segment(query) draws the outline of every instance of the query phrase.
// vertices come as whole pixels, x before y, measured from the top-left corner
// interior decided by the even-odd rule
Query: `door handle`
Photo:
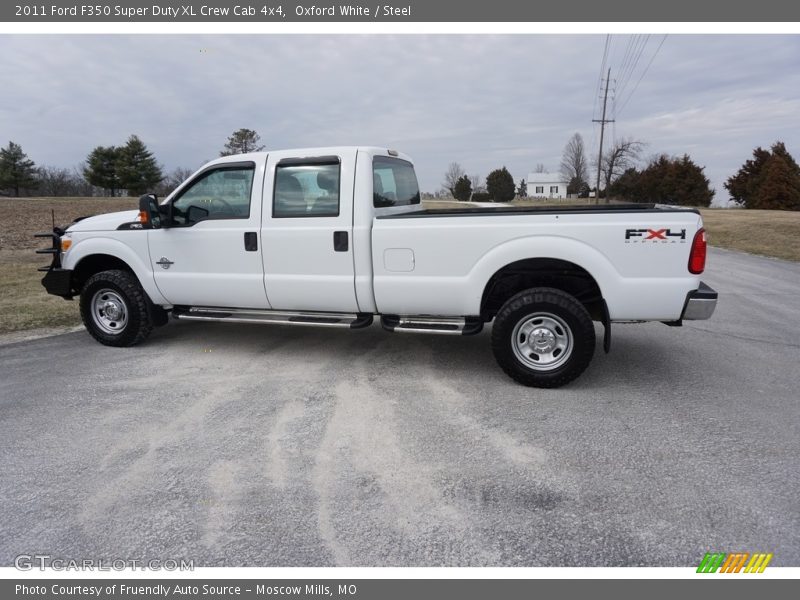
[[[337,252],[347,252],[349,248],[349,237],[347,231],[333,231],[333,240],[334,250]]]
[[[257,234],[256,232],[244,232],[244,246],[246,251],[257,251],[258,247]]]

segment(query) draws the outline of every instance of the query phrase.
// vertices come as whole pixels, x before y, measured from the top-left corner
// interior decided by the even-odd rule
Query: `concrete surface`
[[[523,388],[506,377],[493,361],[487,332],[472,338],[386,334],[377,326],[361,331],[190,323],[173,324],[156,332],[145,345],[130,349],[106,349],[81,332],[0,347],[0,565],[10,565],[17,554],[39,552],[62,558],[187,558],[199,565],[270,565],[696,565],[707,550],[775,552],[774,565],[800,566],[800,265],[712,249],[705,280],[722,294],[715,318],[674,329],[658,324],[616,326],[609,357],[599,347],[589,371],[567,388],[549,391]]]

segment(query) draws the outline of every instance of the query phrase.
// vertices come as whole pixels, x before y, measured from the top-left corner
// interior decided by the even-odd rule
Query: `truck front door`
[[[259,245],[264,162],[258,169],[253,161],[217,163],[200,173],[171,201],[172,222],[168,227],[150,230],[148,234],[149,251],[156,285],[169,302],[176,305],[269,309],[263,281],[263,267]]]
[[[269,155],[265,180],[264,213],[262,236],[265,285],[269,302],[273,309],[299,311],[359,312],[356,299],[352,239],[353,197],[355,150],[345,156],[322,156],[298,158],[282,153]]]

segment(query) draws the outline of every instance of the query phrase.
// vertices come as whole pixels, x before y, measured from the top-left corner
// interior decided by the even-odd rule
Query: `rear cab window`
[[[420,204],[420,192],[415,172],[413,166],[410,162],[397,158],[376,155],[373,159],[373,207],[380,208],[416,205]]]

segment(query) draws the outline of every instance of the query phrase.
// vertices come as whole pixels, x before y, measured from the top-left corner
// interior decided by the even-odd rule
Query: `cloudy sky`
[[[599,117],[598,82],[606,41],[605,35],[416,36],[310,35],[129,36],[5,35],[0,38],[0,143],[15,140],[39,164],[71,167],[80,163],[94,146],[120,144],[133,132],[140,136],[166,168],[193,167],[217,156],[228,134],[242,126],[257,130],[268,148],[350,144],[380,145],[400,149],[414,157],[423,191],[436,191],[449,162],[459,161],[469,173],[485,174],[505,164],[518,181],[539,163],[557,172],[563,145],[574,132],[581,132],[591,152],[596,153],[599,129],[590,122]],[[617,122],[607,130],[609,137],[634,137],[648,142],[646,153],[688,154],[706,170],[719,200],[728,199],[721,183],[749,157],[753,147],[781,140],[800,158],[800,36],[652,35],[648,38],[612,35],[606,63],[613,71],[610,110]]]

